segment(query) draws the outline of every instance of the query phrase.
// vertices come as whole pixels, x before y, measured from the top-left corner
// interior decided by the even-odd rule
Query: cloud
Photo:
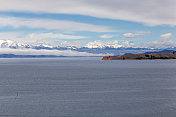
[[[89,24],[81,23],[70,21],[59,20],[45,19],[34,19],[26,18],[28,19],[23,18],[11,17],[0,17],[0,26],[3,27],[7,27],[9,26],[15,28],[27,27],[28,28],[36,28],[40,29],[41,28],[51,30],[56,30],[73,31],[81,31],[98,32],[116,32],[116,31],[108,27],[104,26],[95,25]]]
[[[137,34],[129,33],[125,33],[124,35],[123,33],[123,38],[130,38],[143,37],[146,35],[144,34]]]
[[[135,45],[133,41],[124,41],[126,42],[122,42],[123,47],[125,48],[129,48],[133,47],[134,49]]]
[[[175,35],[171,33],[168,33],[160,35],[160,39],[164,41],[170,39],[172,37],[176,36],[176,35]]]
[[[154,41],[150,42],[147,44],[146,45],[147,48],[154,48],[161,49],[172,48],[176,47],[176,42],[175,42],[172,40],[166,40],[164,41]]]
[[[109,39],[113,37],[113,35],[108,35],[104,34],[106,35],[101,35],[100,38],[107,39]]]
[[[28,49],[16,49],[4,48],[0,48],[0,54],[8,54],[23,55],[49,55],[64,56],[99,56],[114,55],[110,53],[106,54],[96,54],[85,52],[81,52],[69,50],[48,50],[42,49],[43,50]]]
[[[0,32],[0,40],[10,40],[22,43],[27,43],[33,45],[42,44],[57,45],[56,42],[57,41],[64,39],[72,40],[79,39],[83,39],[87,38],[85,36],[71,35],[67,35],[60,33],[50,33],[52,32],[44,33],[29,33],[29,34],[17,32]]]
[[[31,39],[82,39],[87,38],[85,36],[81,36],[69,35],[61,34],[47,33],[34,33],[30,34],[26,37],[29,37]]]
[[[40,0],[1,0],[0,9],[0,11],[9,11],[24,12],[45,13],[56,13],[75,14],[84,15],[102,18],[115,19],[117,19],[129,21],[140,22],[151,26],[158,25],[166,24],[171,25],[176,25],[176,13],[175,15],[176,9],[176,1],[174,0],[131,0],[133,1],[125,0],[63,0],[65,1],[57,0],[44,0],[46,1]]]
[[[144,45],[144,47],[149,48],[156,48],[161,49],[172,48],[176,47],[176,42],[170,39],[172,37],[176,36],[176,35],[175,35],[171,33],[168,33],[160,35],[160,40],[158,41],[153,41],[148,43]]]

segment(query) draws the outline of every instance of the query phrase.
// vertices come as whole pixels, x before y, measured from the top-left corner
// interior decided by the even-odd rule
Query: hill
[[[159,59],[176,59],[176,51],[175,51],[171,53],[159,53],[145,54],[134,54],[130,55],[132,54],[128,55],[123,55],[115,57],[106,56],[101,59],[104,60],[145,60],[150,59],[148,60]]]

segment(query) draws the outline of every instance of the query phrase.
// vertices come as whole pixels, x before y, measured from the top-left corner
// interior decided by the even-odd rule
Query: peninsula
[[[176,51],[175,51],[171,53],[159,53],[145,54],[137,54],[127,55],[123,55],[115,57],[106,56],[101,59],[104,60],[147,60],[162,59],[176,59]]]

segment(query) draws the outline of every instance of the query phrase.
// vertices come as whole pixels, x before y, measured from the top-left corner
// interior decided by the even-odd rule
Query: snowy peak
[[[29,48],[29,45],[27,44],[18,43],[10,40],[0,40],[0,47],[3,48]]]
[[[105,42],[100,40],[89,42],[86,44],[78,47],[78,46],[73,45],[69,44],[70,45],[62,45],[61,43],[59,47],[59,45],[45,44],[47,43],[41,44],[37,43],[33,44],[29,44],[16,42],[11,40],[0,40],[0,48],[11,48],[15,49],[22,48],[20,49],[24,48],[39,49],[50,49],[67,50],[72,50],[89,49],[109,49],[107,48],[112,49],[122,49],[120,48],[126,49],[130,48],[137,49],[142,49],[140,48],[136,47],[135,48],[134,43],[130,42],[127,41],[122,44],[118,44],[120,43],[117,41],[107,41]],[[145,48],[141,48],[143,49]],[[148,49],[147,47],[146,49]]]
[[[100,40],[96,41],[95,41],[87,43],[85,47],[90,48],[107,48],[105,47],[112,48],[119,48],[123,46],[121,45],[119,45],[118,41],[111,41],[103,42]]]
[[[24,43],[21,43],[10,40],[0,40],[0,48],[15,48],[13,49],[22,48],[54,48],[54,46],[52,46],[45,44],[32,45]]]

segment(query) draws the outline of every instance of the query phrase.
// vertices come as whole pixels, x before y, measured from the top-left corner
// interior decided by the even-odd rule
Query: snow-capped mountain
[[[120,45],[119,45],[118,41],[110,41],[104,42],[100,40],[96,41],[95,41],[87,43],[85,47],[90,48],[107,48],[105,47],[112,48],[119,48],[124,46]]]
[[[9,51],[18,51],[19,48],[19,52],[24,51],[24,50],[27,51],[31,50],[34,51],[46,51],[46,52],[50,51],[50,50],[54,52],[58,51],[61,52],[67,50],[65,51],[70,51],[79,53],[80,52],[92,54],[99,54],[116,55],[122,55],[128,53],[128,54],[130,53],[135,54],[149,52],[158,51],[160,51],[156,49],[140,48],[135,48],[126,46],[126,47],[121,45],[114,41],[112,42],[108,41],[110,42],[103,43],[102,41],[96,41],[87,43],[85,46],[79,47],[69,45],[67,46],[52,45],[46,44],[33,44],[21,43],[10,40],[0,40],[0,46],[1,50],[2,48],[6,50],[8,54],[12,54],[7,50],[12,49]],[[4,53],[2,54],[6,54],[7,53],[3,50]]]
[[[69,45],[70,46],[58,46],[43,44],[37,44],[33,45],[31,44],[21,43],[10,40],[0,40],[0,48],[12,48],[16,49],[21,48],[26,48],[41,49],[72,49],[74,50],[79,49],[78,47]],[[122,45],[118,45],[118,43],[117,42],[109,43],[104,43],[100,41],[93,41],[95,42],[90,42],[85,45],[85,46],[79,48],[88,48],[88,49],[95,48],[107,48],[105,47],[112,48],[118,48],[122,47]]]
[[[16,42],[9,40],[0,40],[0,47],[3,48],[30,48],[30,45]]]
[[[0,40],[0,48],[12,48],[16,49],[21,48],[34,48],[32,49],[39,48],[54,48],[57,46],[46,45],[48,44],[38,44],[34,45],[23,43],[16,42],[11,40]]]
[[[109,41],[105,42],[101,41],[97,41],[89,42],[81,47],[78,47],[74,45],[63,45],[65,46],[61,45],[59,47],[59,45],[43,44],[37,44],[37,43],[35,44],[21,43],[10,40],[0,40],[0,48],[7,48],[20,49],[24,48],[39,49],[49,49],[66,50],[74,50],[78,51],[83,50],[90,50],[94,49],[95,51],[95,49],[104,50],[113,50],[111,49],[120,50],[152,50],[154,49],[146,48],[140,48],[133,46],[133,43],[126,43],[123,45],[121,45],[117,42],[119,41]]]

